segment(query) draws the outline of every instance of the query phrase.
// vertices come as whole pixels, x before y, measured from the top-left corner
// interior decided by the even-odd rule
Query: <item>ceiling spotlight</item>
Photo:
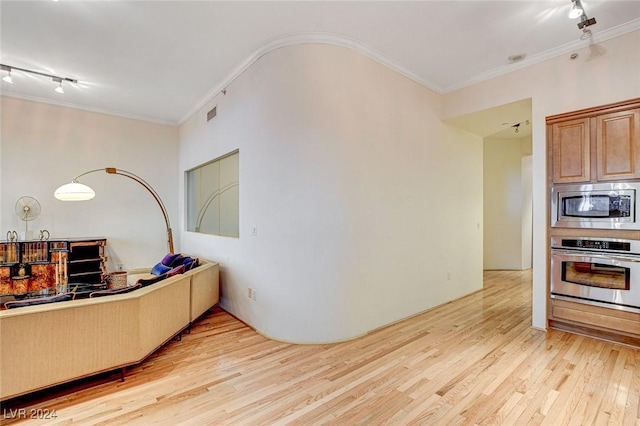
[[[570,19],[576,19],[584,14],[584,11],[580,2],[580,0],[572,0],[572,6],[568,16],[569,16]]]
[[[53,80],[54,82],[58,82],[59,84],[59,86],[58,86],[54,89],[57,93],[64,94],[64,91],[62,85],[62,79],[61,79],[54,77]]]
[[[2,78],[2,80],[8,83],[13,83],[11,73],[12,69],[10,66],[2,65],[0,67],[2,71],[7,71],[8,73],[7,75]]]

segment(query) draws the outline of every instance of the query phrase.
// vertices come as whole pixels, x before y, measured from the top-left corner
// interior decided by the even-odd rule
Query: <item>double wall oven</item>
[[[640,312],[640,240],[618,238],[619,230],[640,230],[640,223],[638,217],[638,198],[640,194],[640,183],[600,183],[580,185],[564,185],[552,188],[551,213],[551,226],[558,228],[607,229],[606,238],[595,238],[590,236],[568,237],[555,235],[551,236],[551,297],[632,312]]]

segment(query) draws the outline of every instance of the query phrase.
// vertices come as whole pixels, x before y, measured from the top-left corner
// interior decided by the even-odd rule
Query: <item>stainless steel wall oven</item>
[[[606,238],[581,238],[552,236],[551,241],[551,297],[633,312],[640,312],[640,241]]]

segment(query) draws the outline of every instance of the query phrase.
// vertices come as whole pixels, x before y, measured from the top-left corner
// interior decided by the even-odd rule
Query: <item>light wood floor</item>
[[[143,363],[131,369],[124,383],[117,380],[117,375],[99,378],[2,406],[6,416],[16,409],[56,411],[56,420],[6,420],[2,423],[65,424],[269,425],[278,424],[392,425],[421,424],[454,425],[459,424],[640,425],[640,350],[554,330],[545,333],[531,328],[531,277],[529,272],[485,272],[485,288],[480,292],[346,343],[318,345],[295,345],[268,340],[220,309],[200,320],[182,341],[174,340]]]

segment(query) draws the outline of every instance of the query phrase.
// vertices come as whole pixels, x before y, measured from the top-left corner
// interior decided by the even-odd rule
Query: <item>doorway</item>
[[[483,264],[485,270],[524,270],[532,268],[532,129],[531,120],[532,114],[531,99],[524,99],[519,101],[480,111],[445,121],[450,124],[482,137],[483,149]]]

